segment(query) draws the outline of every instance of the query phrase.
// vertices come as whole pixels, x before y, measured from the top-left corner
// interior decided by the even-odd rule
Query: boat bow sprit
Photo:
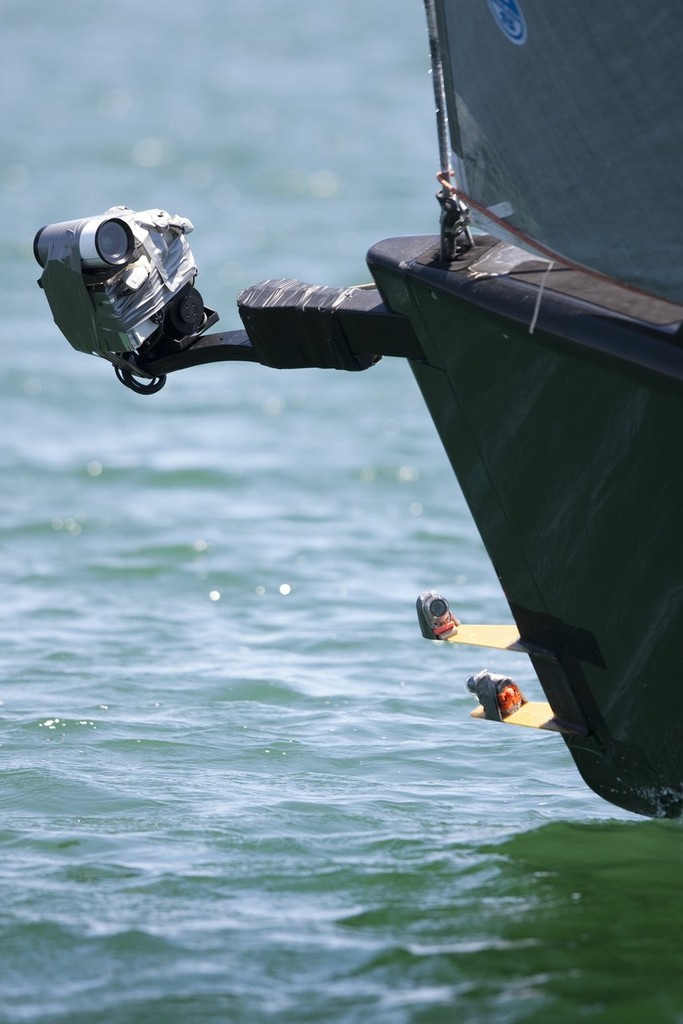
[[[165,213],[116,207],[106,215],[53,225],[35,238],[42,285],[59,327],[74,347],[109,360],[124,383],[143,393],[157,391],[168,374],[206,362],[249,360],[280,368],[315,366],[362,372],[386,355],[408,359],[510,606],[510,622],[494,628],[439,621],[435,634],[424,604],[420,624],[424,635],[454,648],[467,641],[529,656],[547,701],[529,702],[511,677],[476,674],[469,685],[485,718],[549,729],[562,735],[586,783],[609,801],[642,814],[676,816],[683,810],[683,732],[674,693],[683,654],[683,469],[678,438],[683,435],[683,252],[679,224],[678,158],[683,150],[682,8],[668,3],[644,12],[641,0],[601,6],[585,0],[555,6],[539,0],[427,0],[439,140],[440,234],[380,241],[367,256],[372,286],[337,290],[285,279],[254,284],[237,299],[244,331],[208,333],[217,318],[195,289],[196,267],[185,238],[191,222]],[[426,590],[437,619],[449,602]]]

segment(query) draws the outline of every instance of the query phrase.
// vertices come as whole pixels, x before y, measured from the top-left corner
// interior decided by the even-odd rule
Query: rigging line
[[[430,48],[432,79],[436,109],[437,125],[440,165],[441,173],[448,178],[452,177],[446,98],[444,78],[443,63],[439,40],[435,6],[435,0],[424,0],[424,4],[427,21]]]

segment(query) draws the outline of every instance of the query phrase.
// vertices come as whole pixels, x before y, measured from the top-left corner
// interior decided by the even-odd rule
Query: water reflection
[[[395,875],[382,898],[346,920],[345,926],[360,930],[364,939],[385,939],[358,973],[385,988],[385,1006],[409,1002],[422,992],[421,1009],[408,1019],[423,1022],[557,1022],[587,1020],[660,1024],[683,1020],[683,963],[681,951],[683,830],[676,822],[630,822],[556,823],[486,846],[455,852],[450,871],[443,861],[432,864],[428,877],[413,878],[410,884]]]
[[[523,1014],[539,1003],[538,1019],[571,1020],[582,1018],[621,1021],[675,1021],[683,1018],[683,959],[681,948],[683,909],[683,831],[679,823],[639,822],[555,823],[535,831],[519,834],[491,851],[501,858],[498,884],[500,903],[486,904],[483,919],[518,951],[513,956],[493,957],[499,978],[498,993],[502,998],[507,990],[526,1005],[524,1013],[511,1019],[537,1019]]]

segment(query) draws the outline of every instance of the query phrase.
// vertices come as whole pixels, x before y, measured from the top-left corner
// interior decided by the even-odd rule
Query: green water
[[[30,248],[41,224],[102,211],[111,205],[160,206],[192,219],[200,289],[227,329],[239,326],[233,298],[248,283],[279,275],[338,285],[365,281],[364,251],[381,237],[436,230],[436,147],[422,3],[222,3],[101,5],[5,0],[3,8],[0,188],[5,229],[0,242],[4,305],[0,390],[4,439],[0,452],[2,565],[0,619],[0,1020],[3,1024],[221,1022],[432,1024],[539,1021],[675,1022],[683,1020],[680,942],[682,834],[678,823],[643,821],[605,804],[582,784],[560,738],[472,722],[464,678],[484,666],[512,673],[533,698],[541,695],[524,657],[441,649],[420,637],[413,604],[421,589],[441,588],[467,621],[508,621],[504,600],[407,367],[394,359],[360,375],[223,365],[172,375],[164,392],[146,399],[122,389],[104,362],[73,352],[52,324]]]

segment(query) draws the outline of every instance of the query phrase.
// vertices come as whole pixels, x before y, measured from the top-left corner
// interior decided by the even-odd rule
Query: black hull
[[[675,688],[683,657],[683,455],[683,368],[682,307],[642,296],[567,268],[548,269],[514,247],[483,238],[463,263],[439,264],[437,238],[416,238],[381,242],[369,252],[368,263],[387,307],[408,318],[425,356],[410,363],[502,586],[523,641],[552,651],[556,660],[531,657],[553,712],[585,733],[564,735],[582,777],[595,792],[617,805],[646,815],[675,816],[683,810],[683,731]]]

